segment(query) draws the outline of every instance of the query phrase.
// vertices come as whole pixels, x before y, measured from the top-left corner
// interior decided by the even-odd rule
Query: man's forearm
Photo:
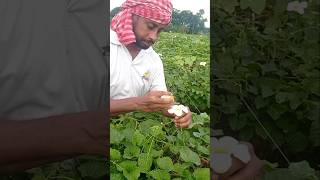
[[[128,98],[116,100],[111,99],[110,102],[110,112],[111,116],[118,115],[118,114],[130,112],[139,110],[138,105],[139,97],[134,97],[132,98]]]
[[[52,157],[75,156],[81,154],[107,154],[108,150],[107,146],[109,134],[107,118],[105,112],[85,112],[73,114],[65,115],[33,120],[16,121],[12,120],[0,120],[0,167],[5,165],[12,164],[17,162],[38,161]]]

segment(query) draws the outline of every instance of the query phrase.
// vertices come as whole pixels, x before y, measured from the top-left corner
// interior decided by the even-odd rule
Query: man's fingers
[[[262,161],[256,157],[258,156],[253,156],[252,159],[247,166],[246,166],[235,174],[228,178],[228,180],[245,180],[252,179],[259,176],[262,173],[263,161]]]
[[[184,113],[182,116],[178,117],[177,116],[174,118],[174,122],[177,123],[183,123],[188,122],[189,119],[191,119],[191,113],[190,112],[188,113]]]
[[[232,165],[225,173],[221,174],[221,178],[222,180],[226,179],[230,180],[228,178],[235,173],[245,166],[245,164],[241,161],[238,159],[234,157],[232,157]]]
[[[255,153],[252,144],[251,144],[247,142],[241,142],[239,143],[244,144],[248,146],[249,152],[251,156],[251,160],[245,167],[241,169],[233,175],[229,177],[228,176],[228,180],[245,180],[252,179],[255,177],[257,177],[262,173],[263,161],[258,158]]]
[[[189,126],[190,125],[192,120],[191,116],[191,112],[190,112],[188,113],[183,117],[178,119],[176,119],[174,120],[176,127],[180,127],[184,128]]]
[[[149,94],[153,96],[157,96],[159,98],[163,95],[172,95],[172,93],[171,92],[163,91],[150,91]]]

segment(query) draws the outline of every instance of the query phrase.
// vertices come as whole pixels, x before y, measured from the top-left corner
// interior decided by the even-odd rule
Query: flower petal
[[[182,109],[183,112],[188,113],[189,112],[188,107],[184,106]]]
[[[176,110],[175,113],[176,116],[180,116],[184,113],[180,110]]]
[[[303,8],[307,8],[308,7],[308,3],[305,1],[304,1],[300,3],[300,6]]]
[[[231,153],[233,148],[239,143],[237,140],[232,137],[228,136],[225,136],[219,139],[219,146],[220,146],[227,150]]]
[[[235,157],[245,163],[248,163],[251,159],[251,157],[249,151],[248,146],[244,144],[239,144],[237,145],[233,148],[232,153]]]
[[[298,5],[299,7],[299,2],[297,1],[291,1],[293,2],[289,2],[287,6],[287,11],[294,11],[295,10]]]
[[[216,153],[212,153],[211,156],[211,162],[210,164],[212,168],[215,172],[220,174],[224,173],[231,167],[232,163],[232,159],[230,155],[231,154]]]
[[[217,145],[218,143],[218,139],[214,137],[211,137],[210,140],[210,146],[213,147]]]
[[[175,111],[176,110],[172,108],[168,110],[168,113],[173,114]]]
[[[300,14],[304,14],[304,8],[299,8],[295,11],[298,12]]]

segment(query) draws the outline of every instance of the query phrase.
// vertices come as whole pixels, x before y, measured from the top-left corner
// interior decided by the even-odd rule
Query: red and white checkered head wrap
[[[136,42],[136,39],[133,31],[132,20],[132,13],[148,19],[157,23],[166,25],[170,23],[171,21],[173,6],[172,8],[171,0],[126,0],[121,6],[121,10],[112,20],[111,25],[111,29],[117,33],[119,40],[122,44],[127,45]]]

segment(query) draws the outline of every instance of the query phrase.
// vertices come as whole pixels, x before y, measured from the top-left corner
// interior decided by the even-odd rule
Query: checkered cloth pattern
[[[153,21],[157,22],[157,23],[166,25],[171,22],[172,14],[173,6],[172,8],[171,0],[126,0],[121,6],[121,11],[112,19],[111,24],[111,29],[117,33],[119,40],[122,44],[127,45],[136,42],[136,39],[133,31],[132,20],[132,14],[135,14]]]

